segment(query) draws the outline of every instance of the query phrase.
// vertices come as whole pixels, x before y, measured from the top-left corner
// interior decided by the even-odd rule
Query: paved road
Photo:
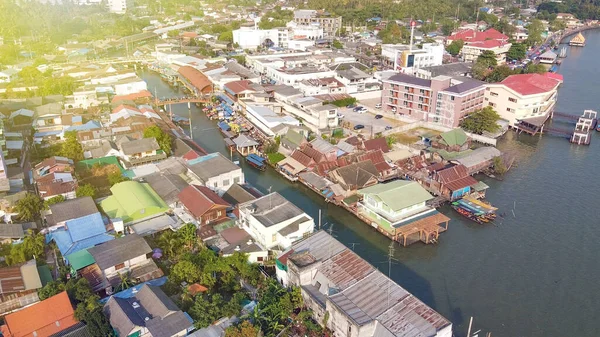
[[[390,122],[384,118],[380,119],[376,119],[374,114],[369,112],[361,114],[355,112],[351,109],[345,108],[340,108],[338,112],[345,116],[344,117],[341,122],[347,122],[351,123],[350,128],[352,128],[356,125],[360,124],[366,126],[361,133],[371,132],[370,128],[373,127],[373,133],[378,133],[384,131],[387,126],[393,126]]]

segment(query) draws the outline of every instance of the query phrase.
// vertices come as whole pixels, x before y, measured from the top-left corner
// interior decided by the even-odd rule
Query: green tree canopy
[[[487,106],[482,109],[478,111],[472,113],[462,120],[461,127],[466,130],[473,133],[478,134],[482,134],[485,132],[494,132],[498,131],[500,127],[496,122],[501,118],[496,111],[490,106]]]
[[[490,50],[484,50],[478,57],[476,61],[476,63],[480,64],[484,66],[489,67],[495,66],[497,65],[497,61],[496,56],[494,52]]]
[[[523,72],[527,74],[531,73],[535,73],[542,74],[547,72],[547,71],[546,67],[542,64],[536,64],[532,62],[529,62],[525,67],[523,70]]]
[[[527,49],[526,45],[519,43],[513,43],[510,48],[507,54],[507,58],[510,60],[521,60],[525,58],[526,57]]]
[[[170,276],[179,282],[183,281],[189,283],[194,283],[200,281],[201,274],[199,269],[192,261],[183,260],[176,263],[172,269]]]
[[[44,205],[45,209],[48,209],[51,205],[59,203],[64,201],[67,199],[62,195],[58,195],[44,201]]]
[[[225,330],[225,337],[259,337],[260,330],[251,323],[245,319],[240,325],[230,327]]]
[[[26,221],[32,221],[41,217],[40,213],[44,208],[44,204],[42,199],[36,194],[31,193],[27,193],[24,198],[18,201],[15,207],[15,211],[19,214],[19,219]]]
[[[537,19],[533,19],[529,24],[526,28],[527,28],[528,34],[527,43],[530,47],[534,45],[539,44],[543,41],[542,38],[542,34],[544,30],[544,26],[541,20]]]
[[[454,56],[457,56],[460,52],[461,51],[464,44],[464,41],[460,40],[454,40],[446,47],[446,51],[449,53]]]
[[[143,135],[144,138],[155,138],[160,147],[167,155],[171,155],[172,151],[172,139],[170,135],[166,133],[160,128],[157,126],[152,126],[145,129]]]
[[[76,195],[78,198],[88,196],[94,198],[96,197],[97,191],[96,187],[95,187],[91,184],[84,184],[79,186],[76,190]]]
[[[84,159],[83,152],[83,148],[81,144],[78,140],[76,131],[70,131],[65,133],[65,139],[61,146],[61,155],[68,158],[74,160],[72,161],[77,162]]]
[[[336,39],[334,39],[332,43],[332,47],[336,49],[343,49],[344,47],[341,41],[340,41]]]
[[[495,83],[503,81],[506,78],[511,75],[516,74],[520,72],[519,70],[514,71],[510,69],[511,68],[505,65],[501,65],[496,67],[495,67],[493,71],[488,74],[485,80],[490,83]]]

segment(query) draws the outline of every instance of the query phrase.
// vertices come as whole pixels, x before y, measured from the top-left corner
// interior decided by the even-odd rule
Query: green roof
[[[125,171],[115,156],[107,156],[109,157],[104,157],[100,158],[84,160],[80,161],[76,164],[76,168],[79,169],[91,169],[94,165],[98,165],[97,164],[102,166],[114,164],[115,165],[120,169],[121,173]]]
[[[65,258],[69,263],[74,271],[76,271],[95,263],[95,261],[91,254],[86,250],[88,249],[84,249],[65,256]]]
[[[47,265],[43,265],[37,267],[40,280],[42,284],[42,286],[44,286],[48,283],[53,281],[53,278],[50,269]]]
[[[381,183],[358,191],[359,194],[365,195],[369,194],[378,199],[388,206],[392,210],[397,211],[424,202],[433,198],[429,192],[422,187],[419,183],[413,181],[398,180],[388,183]]]
[[[295,131],[290,129],[290,131],[289,129],[284,137],[289,141],[296,145],[300,146],[305,139],[304,136],[299,133]]]
[[[148,217],[168,210],[168,206],[152,188],[146,183],[142,183],[135,181],[126,181],[114,185],[111,188],[112,195],[100,202],[100,206],[109,218],[120,218],[126,223]]]
[[[461,146],[466,143],[468,137],[464,131],[460,128],[457,128],[450,131],[445,132],[440,135],[442,139],[446,144],[446,145],[451,146],[457,145]]]
[[[437,153],[445,160],[456,160],[456,159],[464,157],[473,152],[474,151],[470,149],[464,150],[466,151],[454,152],[449,152],[445,150],[441,149],[430,148],[429,150],[432,152],[436,152]]]

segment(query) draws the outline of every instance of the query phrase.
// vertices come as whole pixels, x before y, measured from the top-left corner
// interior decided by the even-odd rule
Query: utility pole
[[[388,303],[387,304],[388,309],[390,306],[390,302],[391,282],[391,276],[392,262],[394,254],[394,241],[391,241],[389,246],[388,257],[388,280],[387,299]]]

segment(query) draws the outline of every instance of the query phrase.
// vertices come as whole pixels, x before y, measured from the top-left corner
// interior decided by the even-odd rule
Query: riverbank
[[[457,335],[465,335],[470,315],[475,317],[474,330],[493,331],[493,336],[561,337],[574,335],[593,336],[600,334],[600,324],[591,316],[595,311],[595,304],[600,297],[596,292],[598,278],[596,246],[600,236],[590,212],[596,209],[595,192],[590,186],[595,178],[589,171],[600,164],[600,143],[596,140],[588,147],[574,146],[557,137],[533,137],[509,132],[497,143],[501,151],[515,153],[520,164],[501,181],[476,176],[490,186],[487,197],[509,214],[495,226],[481,226],[463,219],[446,206],[441,208],[441,212],[451,218],[451,228],[437,245],[414,245],[407,249],[395,249],[391,275],[394,280],[452,321]],[[388,240],[341,208],[327,203],[304,185],[294,184],[271,170],[259,172],[240,161],[248,182],[265,192],[271,187],[316,219],[322,209],[324,229],[332,227],[335,237],[377,267],[387,268]],[[595,58],[600,51],[600,35],[596,29],[585,32],[588,45],[584,48],[570,48],[568,57],[558,71],[566,76],[559,93],[557,109],[575,114],[600,104],[594,79],[600,77],[600,70],[595,67]],[[230,157],[220,134],[198,108],[192,107],[192,122],[194,129],[194,140],[210,152],[220,152]],[[147,73],[142,75],[149,84],[149,91],[158,88],[159,96],[184,95],[170,88],[156,76]],[[174,113],[188,117],[187,106],[174,107]]]

